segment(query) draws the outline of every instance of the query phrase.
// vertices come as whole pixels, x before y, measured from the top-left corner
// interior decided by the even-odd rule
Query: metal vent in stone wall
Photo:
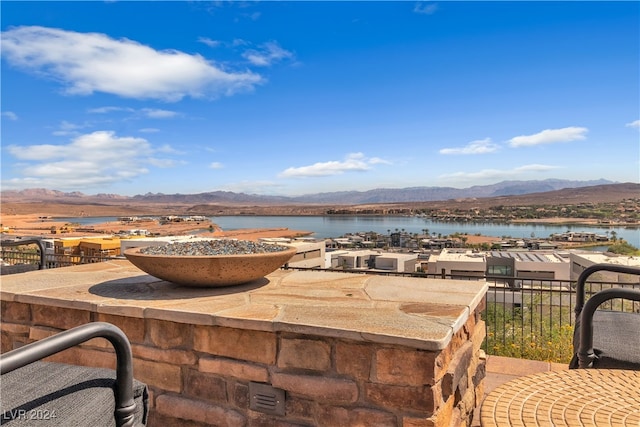
[[[274,387],[268,384],[249,382],[250,409],[256,411],[276,415],[285,415],[285,391]]]

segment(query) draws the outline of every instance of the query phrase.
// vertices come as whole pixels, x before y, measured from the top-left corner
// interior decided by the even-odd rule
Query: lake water
[[[562,233],[567,231],[588,232],[605,235],[614,231],[619,239],[623,239],[635,247],[640,247],[640,229],[628,227],[599,227],[565,224],[561,225],[531,224],[464,223],[433,221],[427,218],[395,216],[347,216],[217,216],[208,218],[226,231],[248,228],[278,228],[285,227],[289,229],[314,232],[313,237],[322,238],[337,237],[350,233],[372,231],[383,234],[396,230],[422,234],[426,228],[429,233],[448,235],[458,232],[472,235],[477,234],[500,237],[507,236],[515,238],[546,238],[555,233]],[[56,220],[86,225],[116,221],[118,217],[82,217],[78,218],[56,218]]]

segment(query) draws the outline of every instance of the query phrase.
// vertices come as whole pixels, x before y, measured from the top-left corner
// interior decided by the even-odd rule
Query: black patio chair
[[[569,365],[570,369],[581,368],[599,368],[640,370],[640,313],[617,310],[610,310],[598,309],[602,304],[613,299],[640,301],[640,289],[617,287],[602,290],[595,293],[585,302],[586,282],[590,275],[599,271],[605,271],[628,274],[640,275],[640,268],[609,264],[596,264],[585,269],[579,277],[576,288],[575,326],[573,343],[574,349],[574,355]]]
[[[132,357],[130,344],[125,334],[114,325],[102,322],[92,322],[68,330],[8,352],[0,356],[1,426],[88,426],[93,427],[110,426],[145,426],[147,421],[148,395],[147,386],[133,378]],[[114,346],[116,357],[116,370],[79,366],[42,361],[42,359],[97,337],[106,338]]]

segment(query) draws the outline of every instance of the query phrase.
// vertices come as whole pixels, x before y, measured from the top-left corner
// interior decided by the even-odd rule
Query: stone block
[[[285,413],[290,417],[300,419],[312,420],[315,415],[315,410],[317,403],[311,400],[297,396],[288,394],[286,397],[285,406]]]
[[[480,351],[483,342],[486,337],[486,325],[484,321],[480,320],[476,325],[476,326],[471,337],[471,341],[473,344],[473,352],[475,356]]]
[[[246,418],[237,411],[200,401],[194,400],[171,394],[164,394],[157,397],[156,402],[156,407],[157,413],[164,416],[202,423],[213,426],[222,427],[246,427]]]
[[[412,349],[388,348],[383,348],[376,351],[375,374],[376,382],[387,384],[413,386],[432,385],[434,382],[434,366],[437,353]]]
[[[369,380],[371,375],[371,369],[374,352],[372,346],[352,343],[339,342],[336,344],[335,359],[336,371],[340,374],[350,376],[357,380],[362,381]]]
[[[232,386],[233,403],[236,407],[245,411],[249,408],[249,389],[247,385],[238,383],[234,383]]]
[[[192,340],[191,325],[180,323],[154,319],[146,319],[146,328],[149,339],[153,345],[163,349],[174,348],[190,348]]]
[[[182,386],[181,367],[167,363],[148,361],[134,357],[133,362],[134,376],[135,378],[151,387],[156,387],[163,390],[178,392],[182,391]]]
[[[454,334],[448,346],[440,352],[436,361],[437,368],[435,380],[439,381],[448,370],[453,357],[460,347],[469,341],[478,328],[475,319],[470,318],[461,329]],[[482,324],[482,329],[484,329],[484,324]]]
[[[194,349],[200,351],[215,355],[256,362],[271,365],[275,364],[276,357],[277,339],[274,333],[268,332],[212,326],[196,326],[194,330]]]
[[[454,399],[450,399],[438,407],[438,412],[429,419],[433,421],[433,427],[443,427],[464,426],[468,424],[466,419],[463,423],[459,416],[459,412],[454,407]]]
[[[341,379],[307,375],[298,375],[279,373],[272,373],[272,385],[298,395],[327,403],[336,403],[340,404],[353,403],[358,400],[358,389],[357,384],[353,381]]]
[[[393,427],[397,426],[397,417],[391,413],[373,409],[365,408],[348,408],[331,406],[329,407],[324,406],[318,412],[318,424],[325,426],[346,426],[361,427],[378,426],[382,427],[386,426]]]
[[[34,325],[47,326],[67,330],[77,326],[83,325],[91,321],[91,314],[89,311],[42,305],[31,305],[32,320]]]
[[[280,348],[277,359],[277,366],[280,368],[295,368],[319,371],[328,371],[331,367],[331,347],[328,343],[319,340],[297,339],[289,339],[283,338],[280,342]]]
[[[3,322],[22,323],[27,323],[31,321],[31,309],[29,304],[16,302],[4,301],[0,301],[0,317]]]
[[[227,385],[224,379],[213,375],[200,372],[194,369],[187,369],[184,376],[183,396],[190,396],[202,400],[212,401],[222,403],[227,403]]]
[[[204,422],[199,422],[177,418],[171,416],[158,413],[158,411],[152,411],[149,413],[147,427],[212,427]]]
[[[312,424],[302,423],[298,421],[259,412],[255,411],[249,411],[248,416],[248,426],[253,427],[312,427]]]
[[[462,395],[461,400],[459,406],[461,415],[464,419],[468,419],[470,414],[472,414],[475,407],[476,398],[475,397],[475,388],[471,387],[466,390],[466,394]]]
[[[32,341],[38,341],[56,334],[60,332],[60,329],[47,327],[35,326],[30,328],[29,329],[29,339]]]
[[[163,362],[175,365],[192,366],[196,364],[198,359],[196,355],[192,351],[169,349],[159,349],[159,348],[142,345],[132,344],[132,350],[133,356],[143,359],[160,362]]]
[[[250,363],[218,358],[209,358],[203,357],[199,359],[198,368],[201,372],[217,374],[217,375],[236,378],[240,380],[260,382],[268,382],[269,378],[269,373],[266,367]]]
[[[29,338],[30,327],[26,325],[14,323],[7,323],[1,320],[0,325],[0,352],[3,353],[10,351],[18,347],[20,344],[28,342]]]
[[[147,389],[148,395],[148,405],[150,410],[152,411],[155,406],[155,397],[156,393],[155,392],[153,389],[148,387]]]
[[[406,416],[402,418],[401,427],[435,427],[435,422],[430,418],[425,418]]]
[[[13,336],[1,329],[0,334],[0,351],[1,353],[5,353],[12,350],[13,349],[14,341]]]
[[[30,330],[30,326],[24,324],[10,323],[6,322],[3,320],[0,324],[0,330],[9,334],[14,335],[21,335],[26,337],[29,336]]]
[[[462,397],[466,392],[468,385],[468,369],[471,364],[471,360],[473,356],[473,344],[468,342],[456,352],[453,359],[449,365],[448,369],[445,375],[443,376],[441,384],[443,401],[447,401],[459,388],[459,393]]]
[[[391,385],[375,383],[367,383],[365,386],[365,396],[366,400],[380,407],[400,409],[407,411],[417,411],[429,416],[435,411],[434,396],[431,386],[421,386],[415,387]]]
[[[53,362],[64,363],[75,365],[103,368],[114,369],[116,368],[116,357],[114,352],[111,352],[80,347],[76,346],[55,354],[44,359],[44,360]]]
[[[119,328],[124,332],[131,344],[132,343],[143,343],[145,338],[145,324],[143,319],[138,318],[114,315],[102,313],[97,313],[97,321],[110,323]]]

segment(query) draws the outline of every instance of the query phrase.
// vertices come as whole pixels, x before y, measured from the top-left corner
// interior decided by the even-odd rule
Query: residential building
[[[375,268],[375,257],[380,256],[380,252],[372,250],[358,250],[356,251],[345,251],[345,253],[338,255],[338,267],[341,267],[349,269],[366,269]]]
[[[492,251],[488,252],[463,249],[443,249],[440,254],[433,254],[428,258],[426,271],[430,274],[440,274],[452,277],[467,277],[500,276],[517,279],[509,281],[508,285],[515,286],[523,280],[565,281],[570,279],[570,264],[568,252],[516,250],[512,251]],[[425,271],[424,261],[420,261],[420,268]]]
[[[448,248],[443,250],[438,254],[433,254],[429,257],[426,270],[428,274],[440,274],[453,277],[457,276],[464,277],[468,277],[472,276],[481,277],[485,276],[486,266],[486,257],[485,253],[464,249],[452,249]]]
[[[258,240],[262,242],[276,244],[280,243],[296,247],[297,251],[293,258],[286,264],[290,267],[309,268],[325,268],[325,244],[324,240],[302,239],[274,238],[264,238]]]
[[[119,238],[109,237],[111,238],[104,238],[84,239],[80,240],[78,247],[80,254],[89,257],[112,257],[121,255],[121,244]]]
[[[415,269],[417,258],[417,254],[395,253],[383,253],[375,257],[374,262],[374,268],[377,270],[396,272],[401,272],[410,273],[415,271]]]
[[[576,280],[581,273],[587,268],[595,264],[605,263],[626,266],[635,266],[640,267],[640,256],[633,256],[621,255],[605,252],[577,251],[572,251],[570,255],[570,261],[571,265],[570,269],[571,279]],[[610,281],[622,283],[640,283],[640,276],[633,276],[609,272],[598,272],[591,276],[595,280],[599,279],[605,281]]]

